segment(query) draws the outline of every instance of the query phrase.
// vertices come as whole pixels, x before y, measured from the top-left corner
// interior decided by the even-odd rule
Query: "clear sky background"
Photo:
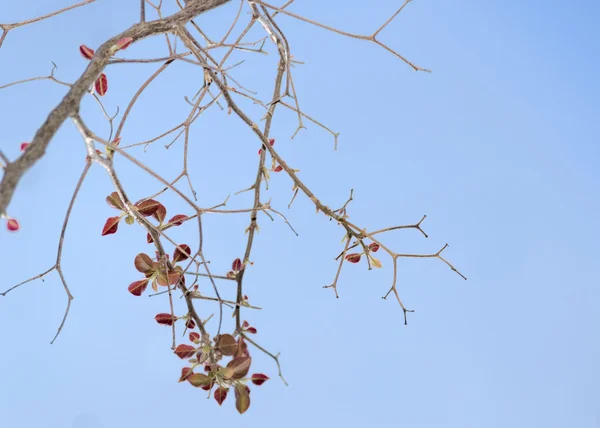
[[[505,427],[597,427],[600,423],[599,267],[600,99],[600,4],[593,0],[568,2],[531,0],[526,2],[417,0],[380,35],[382,40],[433,74],[417,73],[376,45],[345,38],[281,16],[294,56],[306,64],[293,69],[302,109],[340,133],[339,149],[334,152],[332,136],[311,124],[291,141],[296,117],[283,109],[273,132],[280,152],[326,205],[340,207],[354,188],[351,219],[369,229],[416,222],[426,213],[427,240],[413,230],[392,233],[381,239],[399,252],[434,253],[448,241],[445,256],[469,278],[466,282],[437,260],[402,260],[399,290],[407,306],[415,310],[405,327],[396,301],[381,299],[391,282],[391,261],[382,255],[384,270],[368,272],[364,264],[344,267],[338,300],[322,286],[332,282],[343,231],[320,215],[301,194],[288,212],[291,183],[282,173],[272,177],[269,195],[274,207],[284,211],[300,236],[293,235],[282,221],[260,217],[260,229],[246,283],[251,302],[265,309],[244,315],[260,331],[256,340],[273,352],[279,352],[288,388],[278,379],[273,361],[254,350],[253,369],[272,377],[264,386],[253,388],[251,409],[240,417],[230,396],[221,408],[202,391],[176,382],[183,364],[170,350],[170,329],[155,324],[154,314],[169,310],[166,297],[136,298],[127,293],[127,284],[139,278],[132,261],[137,252],[152,251],[139,227],[124,227],[114,236],[100,237],[103,220],[116,213],[103,199],[113,190],[104,171],[96,166],[84,185],[65,240],[64,271],[75,297],[67,324],[55,345],[49,345],[63,314],[66,298],[56,273],[0,298],[0,418],[2,426],[63,428],[199,426],[240,424],[271,427],[339,426],[488,428]],[[52,266],[64,212],[85,158],[83,143],[69,121],[55,137],[45,158],[24,177],[8,212],[19,219],[23,230],[15,234],[0,229],[1,290]],[[87,66],[77,49],[81,43],[94,48],[137,20],[136,2],[105,0],[53,19],[11,31],[0,51],[0,84],[48,73],[54,60],[60,80],[73,81]],[[190,167],[202,207],[214,205],[253,182],[259,143],[235,116],[213,109],[193,126]],[[182,97],[194,95],[202,81],[198,69],[175,63],[140,99],[125,130],[122,144],[143,141],[178,124],[189,110]],[[9,157],[19,156],[19,144],[30,139],[66,89],[47,80],[0,90],[0,147]],[[400,1],[298,1],[290,10],[352,32],[371,33],[400,5]],[[206,253],[215,272],[226,272],[232,259],[242,255],[247,215],[206,217]],[[158,66],[154,65],[109,67],[109,91],[103,100],[111,115]],[[243,84],[268,96],[277,58],[272,45],[269,56],[238,55],[247,61],[232,74]],[[72,2],[68,0],[0,2],[0,23],[40,16]],[[182,143],[166,151],[163,142],[133,153],[168,177],[175,177],[181,169]],[[161,186],[120,159],[116,163],[134,201],[158,190]],[[237,11],[233,3],[198,21],[216,38]],[[133,59],[167,54],[163,41],[156,38],[136,44],[124,53]],[[81,109],[89,125],[105,137],[109,128],[89,96]],[[191,227],[173,231],[179,242],[197,245],[196,232]],[[171,214],[190,212],[172,196],[161,198]],[[252,198],[247,194],[231,199],[227,207],[247,207]],[[216,306],[200,304],[204,316],[216,311]],[[263,37],[259,27],[249,39]]]

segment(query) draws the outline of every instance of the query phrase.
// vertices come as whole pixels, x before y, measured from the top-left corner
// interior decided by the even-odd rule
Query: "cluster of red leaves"
[[[346,254],[345,260],[351,263],[359,263],[364,252],[360,253],[354,253]],[[368,245],[369,253],[373,253],[379,251],[380,245],[374,242]],[[380,261],[369,254],[370,262],[371,260],[371,265],[377,268],[381,268],[382,266]]]
[[[250,382],[258,386],[267,381],[269,377],[260,373],[252,374],[249,378],[247,375],[250,369],[252,359],[242,335],[236,340],[232,334],[221,334],[215,338],[212,350],[218,358],[231,357],[230,361],[225,365],[207,363],[209,353],[202,347],[196,347],[185,344],[178,345],[173,353],[182,359],[187,359],[192,366],[182,368],[180,382],[187,381],[192,385],[209,392],[216,386],[213,395],[214,399],[220,405],[224,402],[228,395],[230,388],[234,388],[235,400],[235,406],[239,413],[243,413],[250,407],[250,388],[247,383]],[[193,332],[189,335],[191,341],[196,345],[200,343],[199,333]],[[193,370],[199,366],[204,366],[204,373],[197,373]]]
[[[94,86],[96,91],[100,96],[104,96],[107,92],[108,88],[108,83],[107,76],[102,72],[96,80]],[[119,50],[124,50],[132,44],[133,40],[130,36],[126,38],[123,38],[117,41],[115,45],[111,47],[111,52],[114,53]],[[79,49],[82,56],[90,61],[94,57],[95,51],[85,45],[80,45]]]
[[[158,290],[158,286],[167,286],[176,285],[180,283],[185,284],[185,278],[183,274],[183,269],[178,265],[171,271],[166,271],[164,264],[159,263],[158,256],[156,261],[152,260],[147,254],[141,253],[135,257],[134,264],[137,270],[144,274],[145,278],[141,280],[135,281],[129,285],[128,289],[130,293],[136,296],[141,296],[150,282],[152,284],[152,288],[156,293]],[[173,251],[173,262],[177,262],[185,260],[191,257],[191,250],[189,246],[185,244],[181,244]]]
[[[144,216],[153,218],[159,222],[158,229],[164,229],[168,227],[177,226],[181,225],[189,217],[182,214],[174,215],[168,222],[164,222],[167,212],[166,207],[158,201],[152,199],[148,199],[136,203],[134,206],[138,213]],[[119,222],[124,217],[127,224],[132,224],[136,220],[127,213],[123,204],[117,192],[114,192],[106,198],[107,203],[112,207],[123,212],[119,216],[109,217],[106,221],[102,231],[102,236],[117,233]],[[147,242],[152,244],[153,240],[149,233],[147,236]]]
[[[185,328],[190,331],[188,337],[191,344],[179,344],[173,352],[180,358],[187,359],[191,367],[183,367],[179,382],[187,381],[192,385],[207,391],[214,389],[213,397],[220,406],[227,398],[230,388],[234,389],[236,409],[242,414],[250,407],[250,389],[248,382],[258,386],[270,379],[265,374],[257,373],[247,377],[252,362],[245,339],[240,333],[237,339],[232,334],[221,334],[214,338],[212,343],[207,343],[196,330],[197,325],[190,315],[176,316],[172,313],[160,313],[155,316],[155,321],[160,325],[172,326],[179,320],[185,321]],[[134,260],[134,265],[137,271],[143,274],[145,278],[132,282],[127,291],[136,296],[141,296],[150,283],[155,293],[159,286],[169,286],[185,283],[182,266],[176,265],[167,271],[167,263],[157,254],[155,259],[144,253],[139,253]],[[141,215],[147,218],[153,218],[159,222],[158,229],[182,225],[189,217],[180,213],[165,223],[167,209],[159,202],[150,198],[134,204],[134,209]],[[119,216],[108,218],[103,228],[102,235],[114,234],[117,230],[121,218],[125,217],[126,223],[131,224],[136,220],[129,215],[117,192],[114,192],[105,199],[110,206],[121,211]],[[189,245],[181,244],[174,249],[171,259],[176,264],[193,256]],[[233,279],[245,269],[245,265],[240,258],[236,258],[227,276]],[[240,330],[244,334],[257,334],[257,329],[244,320]],[[232,357],[225,365],[217,363],[224,357]],[[198,367],[203,367],[204,373],[193,372]],[[147,242],[153,242],[149,233]],[[244,295],[244,303],[249,298]],[[169,256],[165,255],[168,262]]]

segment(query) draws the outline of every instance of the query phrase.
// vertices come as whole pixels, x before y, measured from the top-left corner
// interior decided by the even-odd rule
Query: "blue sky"
[[[426,213],[427,240],[413,230],[389,234],[383,241],[398,252],[434,252],[449,242],[445,256],[470,279],[464,281],[437,260],[401,260],[398,290],[407,306],[415,310],[405,327],[396,302],[381,300],[391,281],[391,260],[381,257],[385,269],[368,272],[363,264],[343,268],[339,300],[322,287],[333,280],[343,230],[327,221],[301,195],[288,212],[291,181],[274,173],[269,192],[273,205],[284,212],[301,236],[295,237],[283,222],[262,217],[251,270],[246,275],[247,295],[264,310],[245,314],[259,332],[256,340],[273,352],[279,352],[288,387],[278,380],[273,362],[254,350],[254,370],[269,374],[271,381],[253,389],[251,410],[238,416],[230,396],[221,409],[201,391],[176,382],[183,363],[170,352],[170,329],[155,324],[154,314],[168,311],[166,298],[131,297],[126,286],[138,278],[132,260],[138,252],[151,252],[139,227],[124,227],[115,236],[99,236],[105,218],[116,213],[103,200],[113,190],[102,169],[95,167],[84,185],[66,237],[63,268],[75,297],[67,325],[54,345],[49,345],[67,302],[56,273],[0,298],[0,412],[4,426],[17,428],[34,426],[89,428],[133,425],[150,427],[245,423],[251,426],[502,427],[591,427],[600,425],[599,266],[597,255],[600,169],[598,28],[600,5],[596,1],[452,2],[413,1],[380,38],[432,74],[417,73],[375,45],[341,37],[282,16],[294,56],[305,63],[293,71],[303,110],[341,134],[337,152],[330,136],[312,124],[291,141],[296,117],[282,110],[273,131],[280,152],[326,205],[341,207],[352,187],[351,219],[369,229],[416,222]],[[62,219],[85,158],[83,143],[71,123],[65,123],[51,144],[46,157],[25,176],[9,209],[23,227],[17,235],[0,230],[1,290],[52,266]],[[73,81],[87,65],[77,50],[81,43],[94,48],[136,21],[135,5],[105,0],[56,18],[12,31],[0,51],[0,84],[48,73],[54,60],[60,80]],[[235,117],[214,108],[193,127],[189,165],[202,207],[214,205],[252,182],[259,143]],[[140,99],[123,134],[123,142],[143,141],[176,125],[188,111],[182,96],[194,96],[201,78],[193,67],[175,64]],[[11,158],[19,155],[19,142],[28,140],[65,93],[63,87],[46,81],[0,90],[0,148]],[[325,4],[298,0],[292,11],[353,32],[370,33],[400,4],[391,0],[368,2],[330,0]],[[206,254],[217,272],[242,254],[248,216],[206,217]],[[109,67],[109,90],[104,100],[109,111],[122,107],[156,65]],[[269,45],[270,56],[240,55],[247,60],[233,75],[251,88],[268,95],[277,55]],[[168,177],[177,176],[181,167],[181,143],[166,151],[161,143],[133,153]],[[71,3],[25,1],[3,4],[0,23],[31,18]],[[160,185],[121,159],[116,163],[134,200],[159,190]],[[233,3],[198,21],[214,36],[237,11]],[[92,101],[86,98],[81,110],[89,125],[104,136],[109,129]],[[126,53],[136,59],[167,52],[157,39],[134,44]],[[194,247],[195,232],[181,227],[172,236]],[[186,210],[176,197],[161,198],[172,215]],[[230,199],[229,207],[247,207],[251,200],[248,194]],[[199,307],[206,316],[217,309],[206,304]],[[258,28],[250,39],[263,37]]]

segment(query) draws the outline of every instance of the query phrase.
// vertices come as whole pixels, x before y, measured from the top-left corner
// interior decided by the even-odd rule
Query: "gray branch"
[[[111,48],[120,38],[131,37],[135,42],[150,36],[174,31],[178,27],[185,24],[197,16],[229,2],[231,0],[193,0],[187,2],[186,7],[179,12],[164,19],[136,24],[120,34],[113,37],[100,46],[86,69],[59,104],[53,109],[45,121],[36,133],[31,143],[19,158],[5,166],[4,173],[0,186],[0,214],[5,213],[21,177],[39,160],[45,155],[47,147],[58,130],[68,117],[78,114],[80,103],[85,94],[106,66],[112,55]]]

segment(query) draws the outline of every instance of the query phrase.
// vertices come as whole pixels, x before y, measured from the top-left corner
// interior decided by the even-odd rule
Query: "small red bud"
[[[345,257],[346,260],[351,263],[357,263],[360,261],[361,257],[362,256],[358,253],[350,253],[352,254],[347,254]]]
[[[174,322],[175,321],[174,317],[170,314],[166,313],[160,313],[155,316],[155,319],[159,324],[171,326]]]
[[[22,152],[26,150],[26,149],[30,143],[26,142],[22,142],[20,146],[20,149]]]
[[[105,95],[108,89],[108,84],[106,75],[103,73],[101,73],[97,80],[95,82],[95,88],[98,95],[103,96]]]
[[[94,55],[94,50],[84,45],[80,45],[79,50],[83,57],[89,60],[91,60]]]
[[[372,252],[376,252],[378,251],[380,247],[377,243],[374,242],[368,245],[369,249]]]
[[[116,44],[117,49],[121,50],[125,49],[131,45],[133,41],[134,40],[130,37],[124,37],[126,38],[121,38]]]
[[[252,382],[256,385],[262,385],[265,381],[269,380],[269,377],[263,374],[257,373],[255,375],[254,373],[251,377]]]
[[[234,272],[238,272],[242,270],[243,266],[241,261],[240,258],[236,258],[233,262],[232,265],[232,269]]]
[[[12,218],[8,218],[7,224],[7,228],[9,231],[14,232],[18,231],[20,228],[19,222],[16,219]]]

